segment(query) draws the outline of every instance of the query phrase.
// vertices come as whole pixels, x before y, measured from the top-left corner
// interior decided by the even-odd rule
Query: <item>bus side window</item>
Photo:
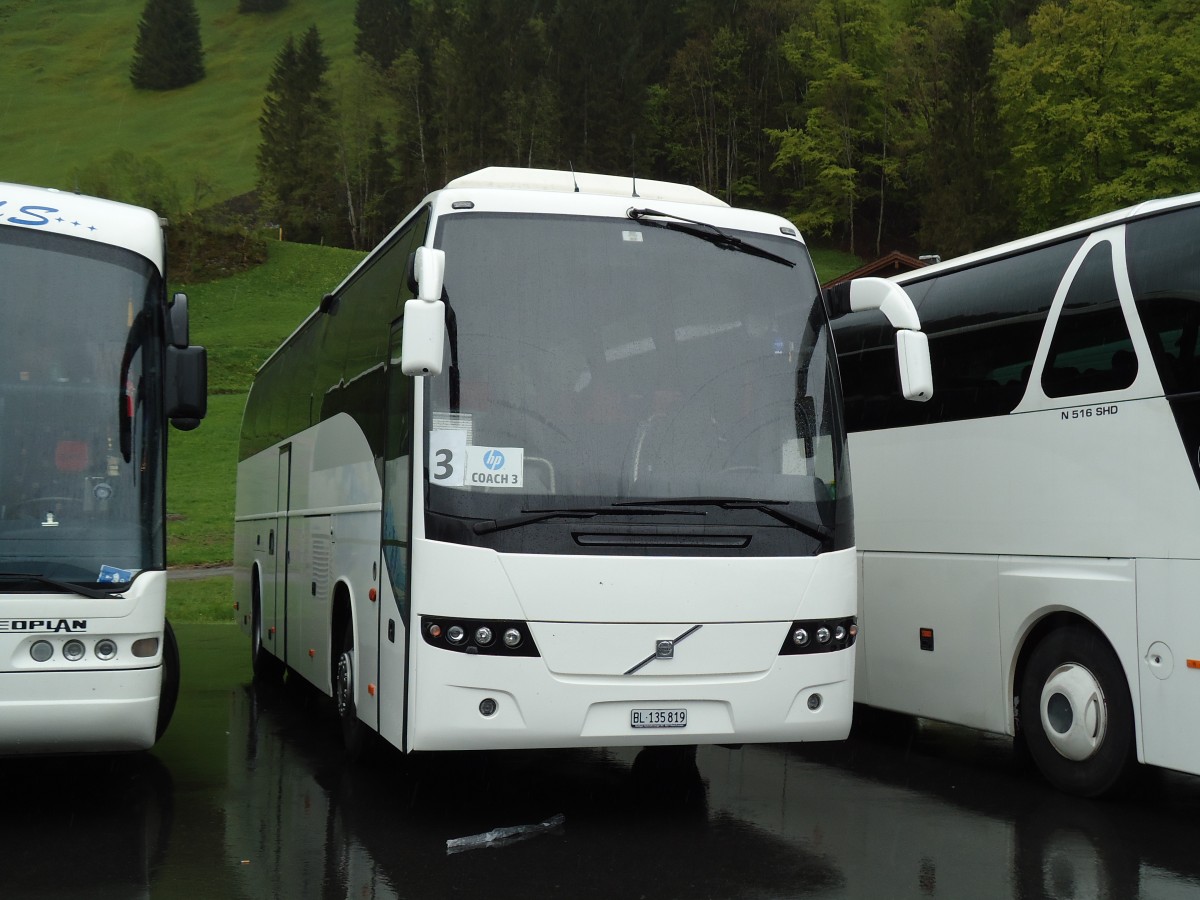
[[[851,432],[1007,415],[1019,404],[1029,380],[1033,361],[1054,296],[1069,264],[1082,245],[1082,238],[1038,248],[1015,256],[905,284],[917,308],[924,332],[928,335],[936,391],[929,403],[913,404],[899,397],[894,373],[895,345],[890,329],[859,321],[853,313],[835,325],[845,393],[848,427]]]
[[[1200,247],[1194,238],[1200,225],[1200,207],[1191,207],[1133,223],[1127,227],[1127,255],[1131,285],[1136,304],[1164,390],[1168,396],[1200,391]]]
[[[1042,379],[1042,389],[1048,397],[1061,397],[1124,389],[1132,385],[1137,373],[1137,360],[1119,299],[1112,264],[1112,244],[1103,240],[1090,250],[1068,290],[1055,330]]]

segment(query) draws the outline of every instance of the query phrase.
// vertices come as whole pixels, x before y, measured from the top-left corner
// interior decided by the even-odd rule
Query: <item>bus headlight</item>
[[[53,656],[54,650],[53,646],[49,641],[43,640],[37,640],[30,648],[30,655],[35,661],[40,663],[48,661]]]
[[[541,656],[525,621],[457,618],[446,616],[421,617],[420,630],[425,643],[438,649],[485,656],[536,657]]]
[[[97,642],[95,646],[95,654],[98,659],[102,661],[108,661],[114,658],[117,652],[117,645],[112,639],[104,638]]]
[[[75,662],[81,660],[85,654],[85,647],[83,643],[77,639],[73,639],[68,641],[64,644],[62,649],[63,655],[68,661]]]
[[[791,655],[833,652],[850,648],[855,642],[858,631],[855,617],[832,619],[801,620],[792,622],[780,650],[780,655]]]

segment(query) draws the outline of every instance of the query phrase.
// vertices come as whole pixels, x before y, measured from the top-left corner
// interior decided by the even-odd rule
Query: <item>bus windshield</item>
[[[803,243],[778,236],[722,228],[717,239],[703,230],[643,220],[471,212],[442,218],[435,242],[446,252],[446,295],[452,312],[446,370],[428,382],[427,406],[429,510],[446,516],[515,524],[546,511],[567,511],[561,519],[545,515],[536,521],[571,521],[571,510],[596,517],[614,504],[625,514],[686,507],[694,517],[703,512],[705,525],[727,520],[755,500],[763,524],[813,523],[810,534],[833,535],[841,502],[849,500],[835,360],[815,272]],[[446,464],[446,451],[465,455],[457,470]]]
[[[154,312],[163,287],[156,267],[139,255],[107,245],[27,229],[0,228],[0,465],[0,590],[54,591],[51,581],[108,585],[128,583],[140,569],[163,567],[161,476],[163,457],[158,395],[161,376],[153,338],[159,327]]]

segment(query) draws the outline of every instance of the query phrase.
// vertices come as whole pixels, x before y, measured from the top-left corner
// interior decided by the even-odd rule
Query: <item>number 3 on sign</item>
[[[454,487],[463,486],[466,466],[466,433],[460,430],[438,430],[430,432],[430,454],[427,467],[429,483]]]

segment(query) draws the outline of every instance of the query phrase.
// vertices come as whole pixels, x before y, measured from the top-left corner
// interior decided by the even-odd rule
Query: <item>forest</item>
[[[812,239],[868,258],[897,248],[947,257],[1156,196],[1173,195],[1200,188],[1200,23],[1190,0],[487,0],[356,0],[353,75],[334,83],[316,26],[281,47],[265,92],[258,157],[259,195],[266,210],[290,238],[364,249],[373,245],[426,193],[458,175],[490,164],[571,169],[688,182],[735,204],[783,212]]]

